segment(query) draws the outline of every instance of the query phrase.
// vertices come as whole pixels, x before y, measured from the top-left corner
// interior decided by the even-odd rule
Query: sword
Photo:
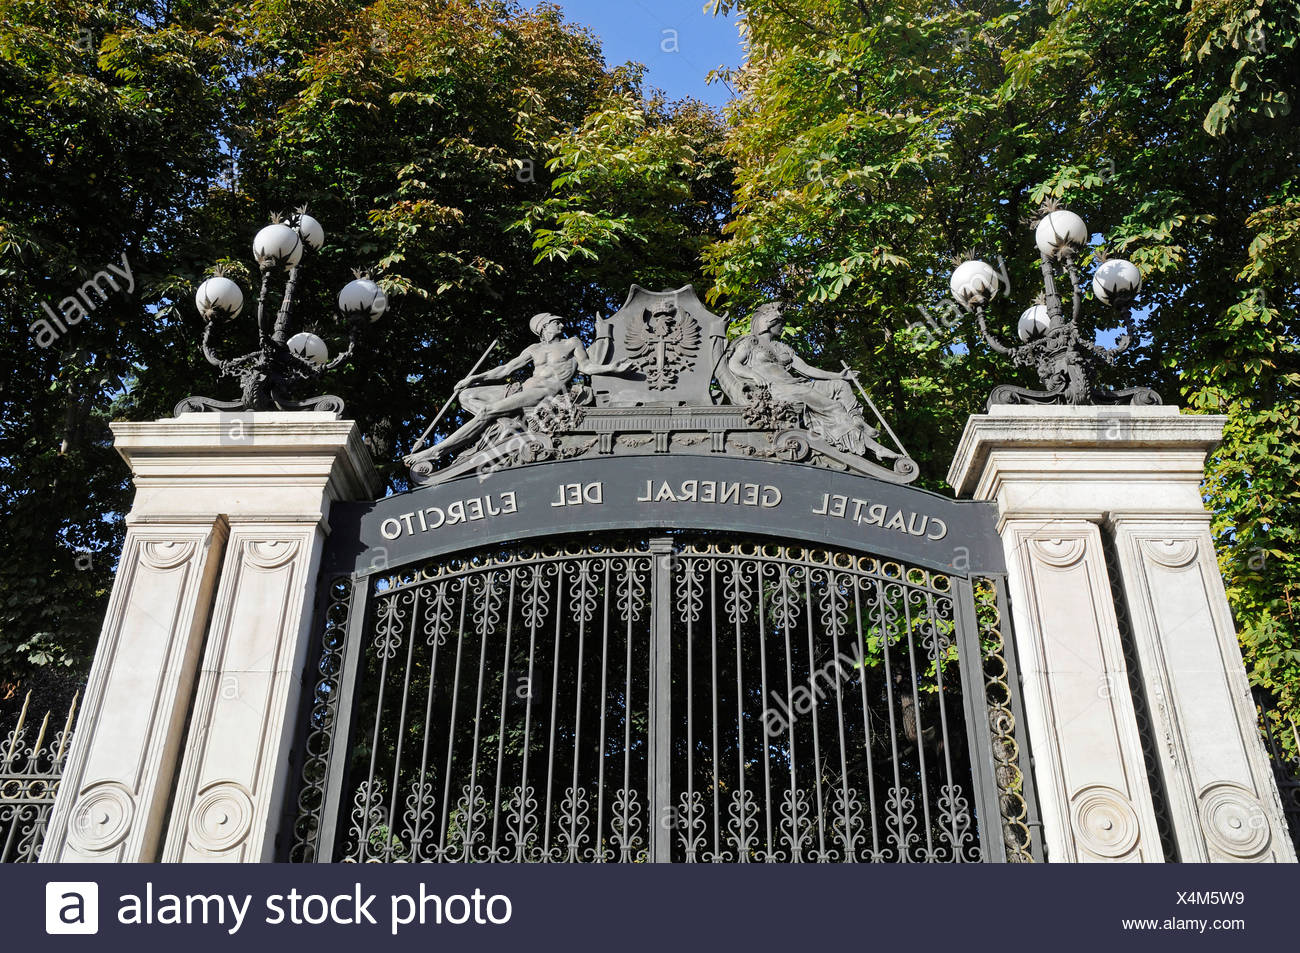
[[[857,378],[855,373],[850,378],[856,386],[859,392],[897,446],[903,457],[907,459],[908,455],[903,445],[886,420],[880,412],[863,386]],[[852,371],[852,367],[842,360],[842,367],[847,371]]]
[[[441,419],[453,401],[458,397],[454,392],[447,400],[433,420],[426,428],[412,448],[411,453],[416,453],[424,446],[429,435]],[[479,368],[498,343],[499,338],[495,338],[491,343],[470,371],[469,377],[477,372]]]

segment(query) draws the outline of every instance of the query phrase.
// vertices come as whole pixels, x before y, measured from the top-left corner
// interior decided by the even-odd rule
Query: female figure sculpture
[[[763,398],[764,388],[771,403],[788,405],[800,412],[804,429],[836,448],[861,456],[869,452],[882,460],[894,460],[900,455],[875,441],[879,431],[867,424],[852,385],[856,372],[851,370],[836,372],[820,369],[807,364],[780,337],[784,327],[782,302],[762,304],[751,316],[751,333],[732,342],[718,370],[718,380],[731,403],[750,406]]]

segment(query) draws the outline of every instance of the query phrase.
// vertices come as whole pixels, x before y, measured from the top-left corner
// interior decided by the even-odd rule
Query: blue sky
[[[557,0],[568,19],[588,27],[601,39],[607,64],[616,65],[630,60],[646,64],[648,84],[664,90],[671,99],[692,96],[714,106],[721,106],[730,97],[726,87],[719,83],[707,85],[704,77],[718,66],[738,67],[743,58],[735,16],[723,17],[704,13],[705,0]]]

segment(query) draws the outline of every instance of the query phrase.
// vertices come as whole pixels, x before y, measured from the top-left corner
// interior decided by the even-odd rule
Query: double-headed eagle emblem
[[[679,312],[675,305],[666,304],[653,309],[645,309],[639,319],[628,322],[624,342],[629,358],[636,362],[646,379],[648,387],[653,390],[667,390],[677,382],[679,373],[690,366],[701,344],[701,326],[688,312]]]

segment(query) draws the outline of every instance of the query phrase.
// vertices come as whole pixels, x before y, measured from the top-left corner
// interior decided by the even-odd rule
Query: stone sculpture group
[[[854,370],[832,371],[811,366],[782,340],[784,304],[766,303],[752,313],[749,332],[727,342],[724,319],[707,312],[691,287],[651,293],[634,285],[624,306],[610,320],[596,320],[597,337],[590,346],[567,332],[564,318],[547,312],[533,315],[528,326],[539,339],[508,362],[460,379],[454,390],[471,419],[433,445],[404,457],[415,482],[436,482],[474,469],[496,468],[595,453],[664,452],[699,446],[700,451],[805,460],[903,482],[916,478],[916,467],[903,450],[884,446],[854,390],[862,388]],[[531,365],[531,373],[520,381],[511,378]],[[454,454],[455,463],[437,469]],[[585,374],[592,386],[577,382]]]

